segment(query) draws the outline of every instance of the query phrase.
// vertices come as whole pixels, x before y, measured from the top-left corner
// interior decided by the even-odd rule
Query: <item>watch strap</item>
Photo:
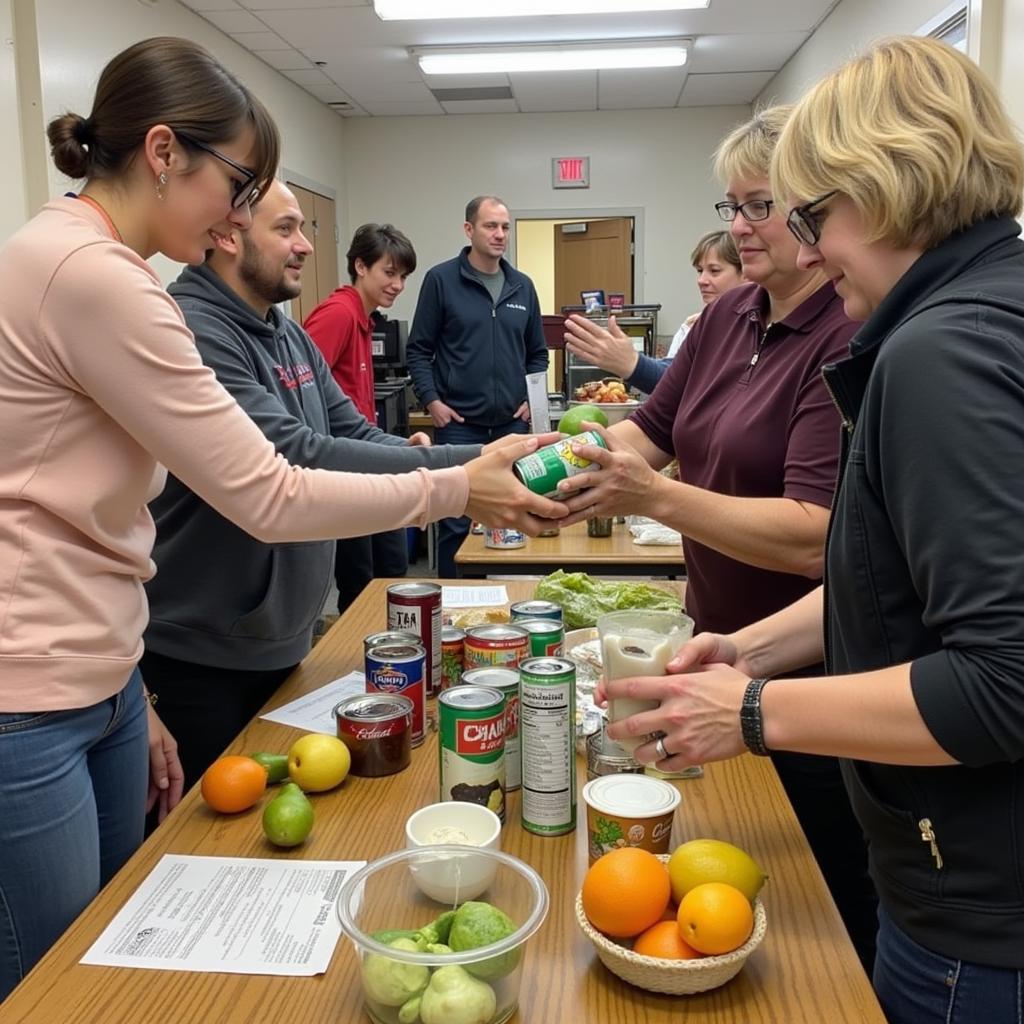
[[[766,757],[770,752],[765,744],[761,700],[763,688],[769,682],[768,678],[751,679],[745,690],[740,711],[740,722],[743,741],[752,754]]]

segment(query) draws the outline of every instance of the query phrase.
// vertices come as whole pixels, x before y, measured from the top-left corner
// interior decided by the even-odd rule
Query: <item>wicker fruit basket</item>
[[[594,928],[583,913],[582,895],[578,894],[575,903],[575,913],[578,926],[594,945],[600,960],[609,970],[628,983],[650,991],[675,995],[692,994],[716,988],[731,980],[741,969],[747,959],[765,937],[767,923],[765,911],[760,898],[754,902],[754,924],[752,932],[746,943],[729,953],[688,960],[669,960],[640,955]],[[667,857],[658,858],[666,861]]]

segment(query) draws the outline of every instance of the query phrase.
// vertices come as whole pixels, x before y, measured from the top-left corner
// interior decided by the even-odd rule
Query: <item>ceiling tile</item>
[[[385,102],[436,102],[427,86],[420,82],[380,82],[372,89],[372,99]]]
[[[416,73],[420,74],[423,80],[430,89],[461,88],[481,88],[506,86],[510,84],[510,77],[504,74],[442,75],[433,75],[427,76],[420,73],[417,66],[413,63]]]
[[[671,107],[676,105],[687,76],[685,68],[671,68],[669,69],[603,70],[598,73],[598,108],[602,110]]]
[[[255,51],[262,60],[278,70],[310,69],[316,67],[311,61],[294,49],[277,49],[271,50]]]
[[[689,75],[678,105],[683,106],[733,105],[752,102],[774,75],[773,71],[757,72]]]
[[[426,115],[437,115],[445,113],[440,105],[432,99],[428,102],[379,102],[372,99],[360,104],[373,116],[403,116]]]
[[[216,10],[221,11],[236,11],[241,9],[240,5],[233,0],[181,0],[179,1],[192,10],[199,12],[203,12]]]
[[[805,31],[792,32],[740,33],[725,35],[712,35],[697,37],[689,53],[686,67],[690,74],[778,70],[808,38],[809,33]]]
[[[581,71],[556,74],[519,74],[510,76],[514,95],[522,112],[542,112],[596,110],[598,93],[597,85],[598,75],[596,71]]]
[[[242,46],[253,52],[268,50],[282,49],[285,45],[279,36],[271,32],[258,32],[232,33],[231,37]]]
[[[228,34],[266,32],[266,26],[256,17],[250,13],[239,9],[232,11],[225,11],[211,10],[203,12],[203,17],[222,31]]]
[[[304,69],[282,70],[281,73],[295,83],[304,87],[315,85],[325,85],[334,84],[330,80],[323,72],[315,68],[313,69]]]
[[[371,0],[240,0],[241,5],[250,10],[258,12],[266,10],[283,11],[292,11],[311,8],[326,9],[355,8],[367,8],[372,6]],[[215,0],[202,0],[211,4]]]
[[[466,101],[447,102],[442,104],[444,111],[449,114],[478,114],[501,113],[517,113],[519,109],[514,98],[504,100]]]

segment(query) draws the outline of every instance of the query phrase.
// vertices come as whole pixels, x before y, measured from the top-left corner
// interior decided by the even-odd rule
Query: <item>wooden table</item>
[[[456,572],[462,577],[484,577],[491,574],[545,575],[559,568],[569,571],[582,571],[601,576],[666,576],[674,579],[685,575],[682,545],[635,545],[626,524],[615,524],[610,538],[592,538],[587,536],[587,525],[584,521],[562,530],[558,536],[527,538],[524,548],[494,549],[485,547],[483,535],[470,533],[455,555]]]
[[[672,1024],[682,1021],[729,1024],[884,1024],[884,1019],[768,759],[747,757],[708,767],[704,779],[679,782],[683,797],[675,822],[675,839],[710,836],[731,840],[750,850],[772,876],[763,894],[768,918],[768,935],[736,979],[720,989],[695,996],[668,997],[633,988],[606,971],[574,922],[573,903],[587,865],[584,827],[565,837],[540,838],[522,830],[517,821],[518,795],[511,793],[502,849],[528,861],[545,879],[551,894],[550,916],[529,945],[517,1024]],[[311,838],[297,851],[277,851],[262,839],[259,807],[230,817],[210,812],[195,788],[0,1008],[3,1024],[268,1024],[356,1024],[363,1020],[356,955],[343,937],[326,974],[310,979],[85,967],[77,962],[164,853],[320,859],[371,859],[402,847],[404,822],[413,809],[437,800],[436,740],[432,737],[414,753],[412,768],[386,779],[349,779],[338,791],[315,796],[316,822]],[[361,636],[384,626],[384,579],[373,582],[270,702],[275,707],[362,665]],[[255,719],[232,745],[233,752],[288,750],[298,731]],[[529,595],[527,583],[508,587],[513,601]]]

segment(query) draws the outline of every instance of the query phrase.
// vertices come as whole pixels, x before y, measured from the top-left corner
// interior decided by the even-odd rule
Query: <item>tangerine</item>
[[[659,920],[669,902],[671,891],[669,877],[664,864],[648,851],[633,847],[625,847],[613,850],[599,858],[588,870],[582,886],[582,905],[587,918],[599,930],[610,936],[624,938],[638,935]]]
[[[699,952],[715,955],[730,952],[745,943],[753,930],[754,918],[752,905],[743,892],[728,883],[710,882],[698,885],[685,895],[680,904],[678,916],[678,926],[683,940]]]
[[[690,946],[683,940],[677,920],[660,920],[638,936],[634,943],[633,949],[637,954],[661,959],[682,960],[700,958],[701,954]]]
[[[201,778],[201,794],[206,803],[214,810],[223,813],[236,813],[254,806],[266,790],[268,774],[263,766],[249,756],[223,756],[212,763]]]

